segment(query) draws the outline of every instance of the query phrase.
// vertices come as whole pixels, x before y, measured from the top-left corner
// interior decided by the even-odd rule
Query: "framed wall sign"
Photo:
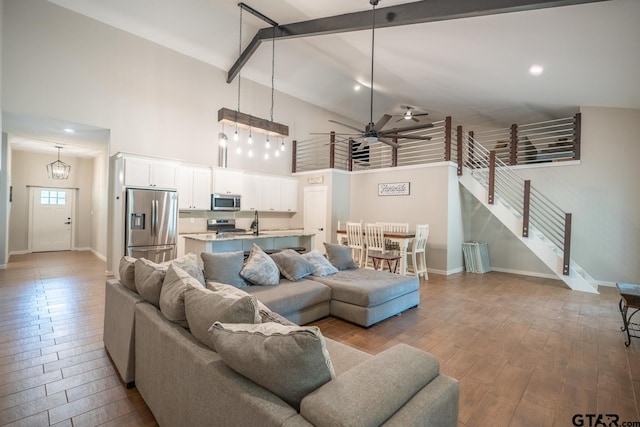
[[[378,184],[378,196],[389,196],[410,195],[410,182],[401,182],[399,183],[384,183]]]

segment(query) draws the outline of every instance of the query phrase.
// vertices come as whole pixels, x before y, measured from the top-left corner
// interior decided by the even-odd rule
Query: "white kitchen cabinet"
[[[280,209],[285,212],[297,212],[298,194],[298,183],[297,179],[287,178],[281,178],[280,189]]]
[[[156,160],[133,157],[124,159],[124,182],[125,186],[142,187],[148,187],[174,189],[177,187],[178,164]]]
[[[212,173],[211,168],[196,166],[181,166],[179,170],[178,188],[179,196],[179,209],[202,210],[210,210],[211,191]]]
[[[251,173],[243,173],[243,189],[241,193],[242,197],[241,206],[241,211],[251,211],[262,210],[262,177],[263,176]]]
[[[213,175],[213,185],[214,193],[225,194],[242,194],[243,188],[243,172],[240,170],[221,168],[215,168]]]
[[[280,196],[281,181],[280,177],[265,175],[261,176],[262,194],[262,211],[278,212],[281,211],[281,194]]]

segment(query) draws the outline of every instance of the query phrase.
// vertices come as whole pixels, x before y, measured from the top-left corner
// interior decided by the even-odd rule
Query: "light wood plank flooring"
[[[600,296],[568,291],[558,281],[496,273],[480,275],[462,273],[447,277],[431,274],[429,282],[421,282],[421,306],[365,329],[331,317],[315,322],[326,336],[375,354],[399,342],[404,342],[426,350],[439,358],[443,372],[461,381],[460,426],[570,426],[573,415],[579,413],[618,414],[621,421],[640,421],[640,339],[633,340],[629,348],[625,347],[617,305],[619,297],[615,288],[601,288]],[[0,270],[0,425],[60,426],[140,426],[157,424],[135,388],[128,391],[120,380],[103,347],[102,338],[104,299],[105,264],[89,252],[64,252],[12,256],[6,270]]]

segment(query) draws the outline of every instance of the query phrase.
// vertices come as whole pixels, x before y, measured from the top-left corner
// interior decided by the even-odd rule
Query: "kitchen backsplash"
[[[182,234],[206,232],[207,224],[207,219],[211,218],[222,219],[235,219],[237,228],[249,229],[254,217],[253,212],[238,212],[232,213],[201,211],[184,211],[179,213],[178,228],[178,233]],[[268,230],[291,229],[291,218],[290,214],[284,213],[273,213],[260,211],[259,216],[260,230]]]

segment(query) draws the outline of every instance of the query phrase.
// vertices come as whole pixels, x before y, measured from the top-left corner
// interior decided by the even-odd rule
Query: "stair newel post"
[[[470,168],[474,168],[475,161],[474,160],[475,150],[475,146],[474,131],[470,131],[468,135],[468,148],[469,152],[468,157],[468,165]]]
[[[518,128],[517,124],[511,124],[510,147],[510,155],[509,157],[510,165],[517,165],[517,152],[518,132]]]
[[[297,166],[296,162],[297,152],[297,142],[298,141],[294,140],[292,142],[292,173],[296,173]]]
[[[570,253],[571,233],[572,213],[565,213],[565,219],[564,242],[563,271],[563,275],[570,275]]]
[[[391,162],[392,162],[391,166],[393,167],[397,167],[398,159],[398,146],[397,145],[393,147],[392,148],[392,155]],[[396,145],[398,143],[398,139],[397,137],[393,137],[392,140]]]
[[[574,120],[574,143],[573,141],[574,147],[574,160],[580,160],[581,144],[581,113],[576,113]]]
[[[489,176],[488,200],[488,204],[494,204],[495,184],[495,174],[496,158],[496,154],[495,150],[491,150],[490,153]]]
[[[457,126],[457,176],[461,176],[463,172],[463,133],[462,126]]]
[[[444,161],[451,161],[451,153],[452,131],[452,120],[450,116],[447,116],[445,120],[445,146]]]
[[[330,135],[330,145],[329,168],[333,169],[335,166],[335,132],[331,130]]]
[[[350,138],[348,142],[348,171],[352,171],[353,169],[353,152],[354,140]]]
[[[530,198],[531,180],[524,180],[524,189],[523,212],[523,224],[522,237],[529,237],[529,225],[530,203]]]

